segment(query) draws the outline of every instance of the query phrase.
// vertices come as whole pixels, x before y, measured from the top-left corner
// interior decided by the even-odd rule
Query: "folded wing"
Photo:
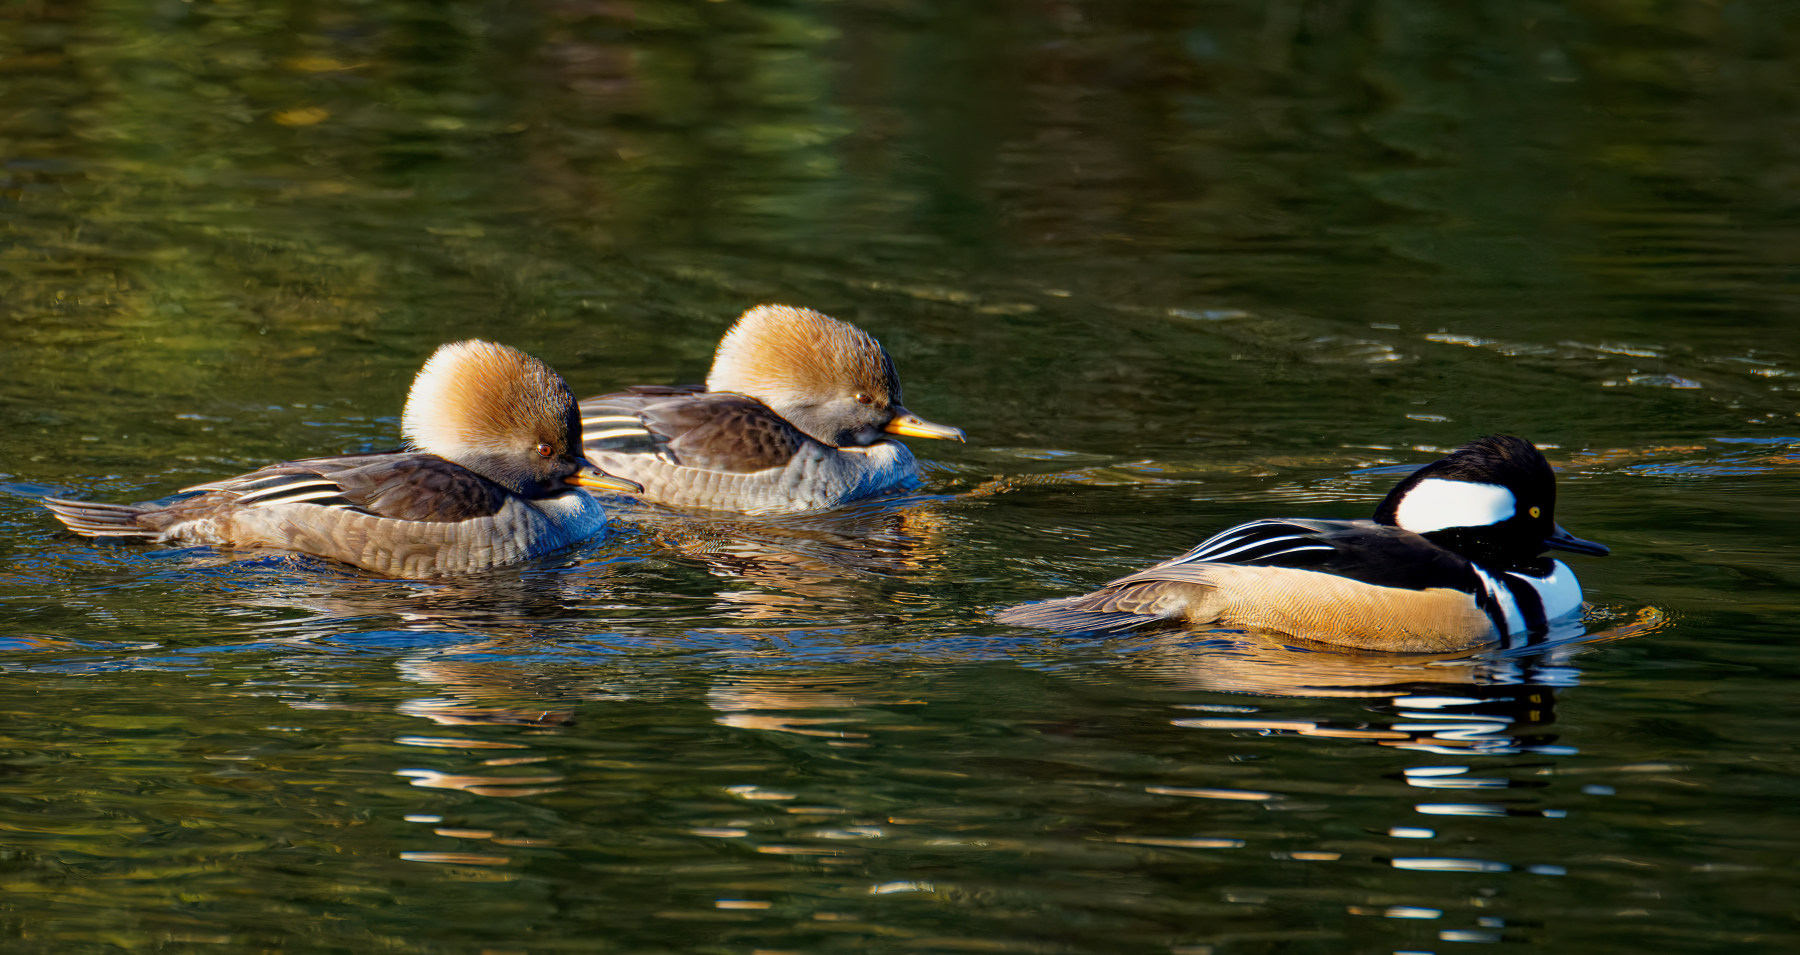
[[[747,473],[785,466],[811,439],[755,399],[731,393],[711,393],[689,388],[641,387],[581,401],[583,444],[591,459],[612,471],[611,464],[629,456],[646,455],[677,466],[736,473]]]
[[[292,504],[347,508],[389,519],[428,522],[457,522],[496,514],[506,502],[506,490],[469,470],[435,455],[400,452],[346,457],[311,459],[280,463],[245,475],[194,486],[185,490],[226,496],[234,504],[255,508]],[[205,497],[183,503],[200,503]],[[224,503],[216,497],[207,503]]]
[[[1409,532],[1369,521],[1262,520],[1231,528],[1173,559],[1116,580],[1089,594],[1008,608],[996,616],[1007,624],[1065,631],[1112,632],[1163,622],[1269,630],[1340,645],[1427,650],[1466,645],[1491,631],[1491,623],[1465,589],[1473,573],[1467,561]]]

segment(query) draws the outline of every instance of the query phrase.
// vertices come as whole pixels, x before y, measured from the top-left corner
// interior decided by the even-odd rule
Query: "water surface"
[[[1786,951],[1795,948],[1793,633],[1800,484],[1800,171],[1794,19],[1782,4],[1214,2],[1182,10],[1155,3],[748,2],[91,2],[0,6],[0,712],[0,935],[14,952],[1153,952]],[[929,478],[920,493],[818,518],[756,522],[620,507],[614,535],[543,561],[463,580],[397,583],[307,558],[95,543],[64,534],[34,501],[51,493],[137,501],[284,458],[393,447],[409,377],[440,342],[486,336],[543,356],[580,392],[701,379],[718,335],[743,308],[770,301],[817,308],[869,328],[895,355],[912,409],[970,433],[968,446],[915,441]],[[1573,561],[1594,607],[1583,623],[1519,645],[1442,658],[1322,653],[1243,633],[1051,638],[992,624],[993,608],[1084,590],[1255,516],[1364,517],[1406,468],[1495,430],[1532,437],[1561,470],[1560,522],[1614,554]]]

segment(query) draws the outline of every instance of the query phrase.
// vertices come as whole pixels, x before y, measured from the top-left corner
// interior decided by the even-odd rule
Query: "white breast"
[[[1546,621],[1552,621],[1572,613],[1579,609],[1582,603],[1582,591],[1573,571],[1560,561],[1552,561],[1551,572],[1543,577],[1533,577],[1514,572],[1509,575],[1528,582],[1536,590],[1543,604]]]
[[[1560,561],[1551,561],[1551,571],[1541,578],[1516,572],[1506,572],[1505,575],[1527,583],[1535,590],[1542,604],[1546,623],[1552,622],[1578,611],[1582,604],[1582,592],[1574,573]],[[1501,610],[1507,633],[1515,633],[1526,629],[1527,624],[1517,602],[1503,580],[1479,566],[1473,566],[1485,589]]]

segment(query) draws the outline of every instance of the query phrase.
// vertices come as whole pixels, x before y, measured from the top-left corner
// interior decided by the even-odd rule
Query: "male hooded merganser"
[[[811,310],[763,304],[744,313],[721,340],[705,386],[642,386],[581,401],[585,454],[603,468],[644,484],[643,500],[658,504],[758,514],[787,514],[823,510],[916,483],[918,470],[910,450],[886,435],[965,440],[961,429],[926,422],[901,405],[901,386],[891,358],[877,340],[856,327]]]
[[[478,571],[552,552],[602,532],[605,517],[599,502],[580,487],[636,492],[639,485],[601,472],[581,456],[578,406],[562,378],[540,361],[504,345],[472,340],[440,346],[417,375],[410,390],[401,426],[413,450],[293,461],[184,489],[202,494],[170,504],[117,505],[49,499],[44,502],[70,530],[89,537],[141,537],[201,544],[280,549],[336,559],[383,575],[425,577]]]
[[[1580,585],[1566,564],[1539,556],[1550,548],[1598,556],[1609,553],[1605,546],[1573,537],[1554,522],[1555,486],[1552,468],[1532,443],[1510,436],[1488,435],[1413,473],[1389,493],[1370,520],[1273,519],[1245,523],[1208,539],[1186,554],[1114,581],[1092,594],[1014,607],[998,613],[998,620],[1015,625],[1074,631],[1121,630],[1159,621],[1275,632],[1319,643],[1384,651],[1443,652],[1479,646],[1513,633],[1543,630],[1548,622],[1577,612],[1582,602]]]

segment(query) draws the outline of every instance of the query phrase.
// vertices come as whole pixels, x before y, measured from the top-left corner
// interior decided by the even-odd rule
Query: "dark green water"
[[[1790,2],[1228,0],[1201,4],[843,2],[7,0],[0,7],[0,841],[0,947],[9,953],[1104,952],[1780,952],[1800,949],[1794,618],[1800,607],[1800,19]],[[51,492],[136,501],[283,458],[392,446],[409,377],[437,343],[479,334],[540,354],[585,395],[627,384],[699,380],[730,318],[760,301],[811,306],[868,327],[894,352],[914,411],[969,431],[970,444],[913,443],[930,468],[927,493],[824,519],[765,525],[623,513],[615,536],[538,564],[451,583],[391,583],[305,559],[96,544],[62,533],[34,499]],[[1562,469],[1561,523],[1615,550],[1575,563],[1595,611],[1552,645],[1443,661],[1309,653],[1244,637],[1051,639],[991,624],[992,608],[1089,588],[1254,516],[1364,516],[1404,466],[1492,430],[1533,437]]]

